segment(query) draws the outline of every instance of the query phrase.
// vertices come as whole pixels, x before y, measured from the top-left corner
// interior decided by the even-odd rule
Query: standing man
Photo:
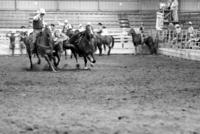
[[[191,21],[189,21],[188,24],[189,24],[188,31],[189,37],[192,38],[194,37],[194,29]]]
[[[35,50],[37,50],[37,44],[36,43],[37,37],[40,33],[41,31],[42,33],[42,30],[45,25],[44,19],[43,19],[46,13],[45,9],[41,8],[38,12],[38,14],[37,15],[33,17],[33,43],[32,41]]]
[[[172,0],[172,3],[170,8],[172,11],[173,20],[174,22],[178,22],[178,1],[176,0]]]
[[[10,42],[10,46],[9,47],[12,52],[12,56],[14,56],[15,50],[15,41],[17,36],[18,36],[14,30],[12,30],[11,33],[9,33],[5,36],[9,37]]]

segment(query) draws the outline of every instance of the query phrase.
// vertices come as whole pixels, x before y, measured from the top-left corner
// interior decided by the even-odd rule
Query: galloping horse
[[[142,42],[142,37],[141,37],[142,35],[141,34],[137,34],[133,28],[132,27],[128,33],[128,35],[132,35],[132,41],[135,48],[135,55],[137,55],[137,47],[140,45],[144,46],[142,45],[146,44],[151,54],[156,53],[158,52],[156,51],[155,50],[155,43],[152,37],[151,36],[145,37],[143,41]]]
[[[30,69],[34,68],[33,67],[32,58],[32,54],[36,54],[38,58],[38,63],[39,65],[41,61],[39,56],[40,54],[43,58],[44,57],[52,71],[56,72],[56,71],[52,63],[52,60],[54,60],[54,64],[56,64],[55,62],[55,58],[53,56],[53,48],[52,44],[53,42],[51,33],[49,28],[47,27],[49,26],[45,26],[44,30],[43,30],[37,38],[36,42],[37,46],[38,47],[34,47],[34,44],[32,43],[33,37],[31,33],[28,37],[27,36],[24,40],[24,44],[25,42],[27,52],[29,57],[30,63]]]
[[[69,43],[73,45],[74,46],[73,49],[74,53],[75,51],[74,55],[79,54],[79,56],[84,58],[85,68],[86,69],[88,69],[87,65],[87,61],[88,59],[91,63],[95,63],[96,61],[94,57],[94,53],[96,50],[94,44],[93,34],[92,29],[90,25],[87,25],[86,28],[87,29],[83,32],[79,32],[81,33],[76,34],[70,38]],[[75,58],[77,62],[78,65],[78,61],[76,55]]]

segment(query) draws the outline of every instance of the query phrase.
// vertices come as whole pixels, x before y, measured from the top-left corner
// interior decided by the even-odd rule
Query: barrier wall
[[[175,57],[181,58],[185,59],[192,60],[200,61],[200,50],[185,49],[181,49],[167,48],[159,48],[159,53],[163,55]]]

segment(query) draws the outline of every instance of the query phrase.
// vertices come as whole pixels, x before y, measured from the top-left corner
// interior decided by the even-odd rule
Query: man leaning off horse
[[[37,15],[33,17],[33,43],[32,41],[35,50],[38,50],[36,49],[37,47],[37,46],[36,42],[37,38],[42,31],[42,30],[45,25],[44,18],[43,20],[45,13],[46,15],[45,9],[41,8],[38,12],[38,14]]]

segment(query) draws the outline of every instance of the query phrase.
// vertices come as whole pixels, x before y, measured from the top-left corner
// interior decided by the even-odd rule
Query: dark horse
[[[140,45],[144,46],[142,45],[146,44],[151,54],[157,54],[157,50],[155,46],[155,42],[153,38],[154,37],[149,36],[144,38],[142,42],[142,36],[141,34],[137,34],[133,28],[132,27],[128,33],[128,35],[131,35],[132,36],[132,40],[135,48],[135,55],[137,55],[137,47]]]
[[[78,54],[79,56],[84,58],[85,68],[86,69],[88,69],[87,64],[88,59],[92,64],[96,62],[95,58],[94,57],[94,53],[96,50],[95,48],[93,34],[91,26],[87,25],[86,28],[87,29],[83,32],[78,33],[74,35],[69,39],[69,42],[68,47],[72,50],[72,54],[73,53],[78,65],[78,60],[76,55]]]
[[[95,38],[95,42],[99,50],[99,54],[101,57],[102,53],[102,44],[104,48],[105,51],[106,49],[106,45],[108,48],[107,56],[108,55],[110,55],[111,51],[111,50],[114,46],[114,37],[110,35],[101,35],[101,33],[97,33],[96,37]]]
[[[26,46],[27,53],[29,57],[30,63],[30,69],[32,69],[33,68],[32,57],[33,54],[36,54],[38,58],[38,64],[40,64],[41,60],[40,61],[40,56],[39,56],[40,54],[43,58],[44,57],[52,71],[56,72],[56,71],[52,63],[52,60],[54,60],[54,65],[55,63],[55,58],[53,56],[53,49],[52,45],[53,42],[51,34],[50,29],[46,26],[42,32],[38,36],[36,41],[37,47],[34,47],[34,44],[32,42],[33,38],[33,34],[32,33],[24,39],[24,42]]]

